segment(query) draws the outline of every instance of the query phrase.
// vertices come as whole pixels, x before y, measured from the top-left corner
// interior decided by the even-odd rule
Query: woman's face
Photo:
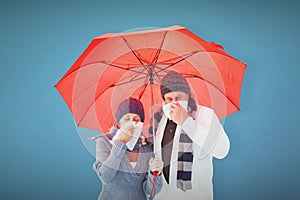
[[[126,123],[129,121],[132,121],[137,123],[142,121],[141,120],[141,119],[139,115],[131,113],[128,113],[123,116],[122,117],[119,122],[119,126],[121,127]]]

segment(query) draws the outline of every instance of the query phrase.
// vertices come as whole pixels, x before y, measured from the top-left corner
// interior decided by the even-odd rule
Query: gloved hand
[[[123,131],[122,129],[120,134],[119,134],[117,139],[121,142],[126,143],[132,139],[133,135],[134,129],[133,125],[131,125],[125,128],[124,129]]]
[[[159,158],[151,158],[149,161],[149,168],[151,172],[157,171],[158,172],[157,176],[158,175],[162,172],[163,166],[163,161]]]
[[[123,124],[123,126],[119,129],[118,130],[116,134],[113,139],[113,141],[118,140],[121,142],[126,143],[132,139],[134,131],[134,124],[136,124],[132,121],[128,121],[127,123]]]

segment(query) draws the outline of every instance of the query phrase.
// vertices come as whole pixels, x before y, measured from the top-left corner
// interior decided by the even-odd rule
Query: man
[[[162,79],[161,90],[161,94],[164,101],[163,112],[155,114],[156,126],[155,145],[156,155],[164,161],[163,175],[163,185],[161,190],[155,197],[156,200],[164,200],[169,199],[178,200],[180,199],[191,200],[195,199],[200,200],[213,200],[213,187],[212,183],[213,171],[212,158],[215,157],[220,159],[225,157],[229,150],[230,145],[229,140],[219,120],[213,110],[205,106],[197,105],[191,96],[190,86],[184,77],[177,72],[171,71]]]

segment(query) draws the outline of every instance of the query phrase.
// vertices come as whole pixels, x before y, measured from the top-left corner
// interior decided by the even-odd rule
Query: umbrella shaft
[[[153,77],[154,77],[153,71],[153,67],[155,66],[151,65],[149,67],[149,80],[150,84],[153,84],[153,79],[154,81]]]

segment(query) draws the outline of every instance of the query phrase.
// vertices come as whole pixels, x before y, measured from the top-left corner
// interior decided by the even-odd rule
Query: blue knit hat
[[[121,102],[116,112],[115,119],[116,117],[116,121],[118,124],[120,120],[125,114],[130,113],[137,114],[141,118],[141,122],[144,122],[144,109],[142,103],[137,99],[133,98],[129,97],[131,98],[125,100]]]
[[[185,93],[189,95],[189,96],[191,95],[190,88],[190,87],[187,81],[184,77],[184,76],[180,74],[175,71],[170,71],[163,77],[160,89],[162,98],[164,99],[164,96],[166,93],[180,91]]]

